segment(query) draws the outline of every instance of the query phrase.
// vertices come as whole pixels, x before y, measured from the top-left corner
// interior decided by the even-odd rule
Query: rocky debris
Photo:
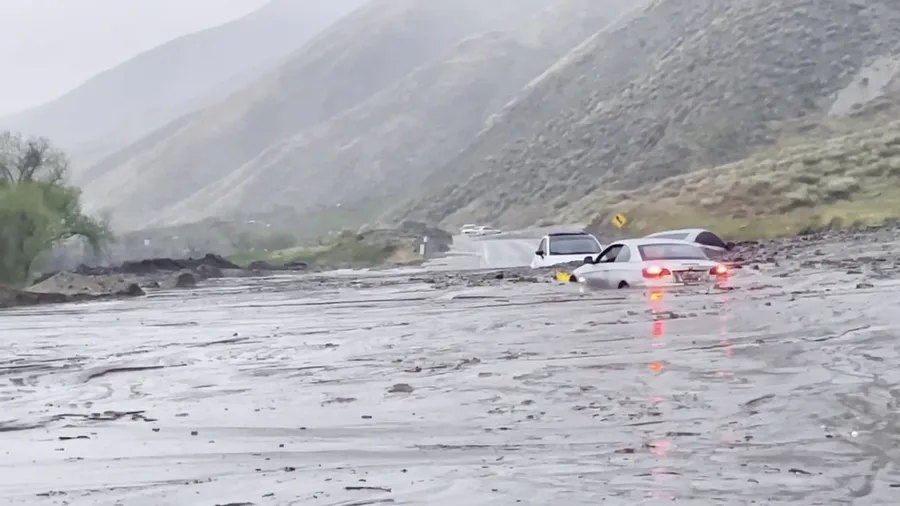
[[[140,290],[139,286],[132,280],[122,276],[86,276],[78,273],[60,272],[30,286],[26,290],[33,293],[75,295],[84,294],[89,296],[112,295],[128,295],[136,292],[135,287]],[[137,295],[143,295],[143,290]]]
[[[199,258],[176,259],[170,258],[158,258],[126,262],[117,266],[93,266],[81,265],[73,272],[51,272],[38,277],[33,286],[41,286],[45,281],[56,278],[59,283],[64,284],[64,280],[77,276],[82,280],[93,280],[89,283],[80,281],[72,286],[83,286],[103,291],[99,286],[126,282],[135,283],[146,288],[179,288],[192,287],[202,280],[245,275],[253,275],[250,271],[239,266],[218,255],[208,254]],[[191,284],[190,279],[195,280]]]
[[[199,277],[203,279],[209,279],[226,277],[226,272],[235,270],[232,268],[225,268],[225,269],[212,265],[199,265],[195,270]]]
[[[725,254],[724,261],[742,264],[775,264],[789,260],[800,260],[808,266],[815,264],[850,270],[856,269],[862,264],[870,263],[883,264],[890,257],[877,255],[873,256],[857,255],[850,257],[829,257],[824,249],[834,245],[885,243],[896,241],[900,238],[900,220],[892,220],[878,226],[861,226],[838,229],[824,229],[805,233],[797,236],[763,241],[746,241],[737,243],[732,251]]]
[[[187,272],[183,272],[176,277],[175,284],[175,288],[192,288],[196,287],[198,281],[196,277],[193,273]]]
[[[165,272],[169,273],[187,270],[198,272],[216,273],[226,269],[241,269],[241,267],[216,254],[208,254],[200,258],[175,259],[171,258],[157,258],[125,262],[119,266],[113,267],[92,267],[84,265],[78,267],[75,272],[80,274],[93,276],[100,275],[123,274],[138,275],[142,276]],[[214,275],[210,277],[220,277]]]
[[[62,272],[54,275],[24,290],[20,290],[0,287],[0,308],[6,308],[86,301],[101,299],[144,296],[145,292],[138,284],[125,278],[104,277],[100,278],[80,275],[73,273]]]
[[[196,287],[201,280],[224,277],[228,275],[252,275],[252,273],[218,255],[208,254],[203,257],[183,259],[159,258],[124,263],[114,267],[93,267],[82,265],[74,272],[63,271],[48,273],[38,277],[33,284],[24,290],[4,289],[0,292],[0,308],[92,300],[103,298],[130,297],[145,295],[145,289],[176,288],[180,289]]]

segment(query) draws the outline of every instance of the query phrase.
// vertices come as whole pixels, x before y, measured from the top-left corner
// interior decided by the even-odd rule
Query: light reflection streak
[[[662,290],[652,290],[648,296],[648,303],[652,319],[650,336],[651,340],[651,347],[655,350],[660,350],[665,347],[665,324],[663,302],[664,294]],[[671,490],[671,481],[678,475],[668,467],[661,465],[656,465],[649,469],[655,486],[649,495],[654,499],[671,501],[677,498]],[[657,460],[661,463],[673,446],[671,442],[665,439],[653,438],[644,445]],[[663,361],[653,361],[648,364],[648,369],[654,374],[658,375],[664,372],[665,366]],[[658,405],[664,402],[664,396],[654,395],[649,402],[654,405]]]
[[[663,306],[664,294],[662,290],[653,290],[648,295],[648,304],[652,319],[650,336],[651,346],[654,350],[660,350],[665,347],[665,332],[666,312]],[[670,501],[678,499],[672,490],[672,480],[676,479],[677,474],[667,467],[661,465],[657,465],[651,468],[651,474],[655,486],[650,496],[656,499],[661,499]],[[733,358],[733,349],[729,338],[727,306],[730,299],[723,293],[719,298],[719,340],[725,357],[729,359]],[[676,446],[673,442],[662,438],[654,438],[645,443],[645,447],[661,463],[666,457],[668,452],[674,450]],[[652,374],[658,375],[664,373],[665,365],[663,361],[657,360],[649,363],[648,368]],[[654,395],[651,399],[651,404],[658,405],[665,401],[661,395]],[[734,374],[729,371],[718,371],[718,377],[732,378]],[[729,434],[722,434],[723,440],[731,440]]]

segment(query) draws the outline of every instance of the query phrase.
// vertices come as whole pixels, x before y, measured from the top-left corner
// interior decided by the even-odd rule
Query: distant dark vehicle
[[[657,232],[646,236],[646,238],[678,240],[695,243],[705,251],[710,258],[716,258],[733,249],[735,245],[733,242],[726,242],[720,237],[711,231],[704,229],[680,229]]]

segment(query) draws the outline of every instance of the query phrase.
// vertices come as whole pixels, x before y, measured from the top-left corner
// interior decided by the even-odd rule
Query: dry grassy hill
[[[654,185],[665,178],[737,161],[765,147],[775,146],[793,132],[809,132],[875,98],[897,69],[893,58],[900,55],[900,3],[889,0],[830,1],[826,0],[658,0],[642,14],[596,35],[568,56],[525,92],[468,148],[423,185],[424,197],[400,208],[391,216],[450,222],[487,221],[505,225],[529,225],[548,216],[590,214],[618,201],[634,201],[640,193],[629,195],[627,191]],[[788,186],[788,191],[828,193],[829,178],[848,175],[860,154],[819,154],[840,167],[817,171],[822,187]],[[795,164],[794,154],[786,167],[776,156],[768,162],[725,165],[715,171],[764,171],[770,179]],[[678,181],[695,181],[686,176],[654,188],[653,197]],[[689,197],[706,198],[695,186],[685,183]],[[717,213],[730,204],[706,204],[698,207]],[[739,182],[728,187],[736,196],[750,190]],[[869,183],[884,182],[888,171],[864,180]],[[720,190],[709,198],[729,197]],[[870,81],[864,74],[881,76]],[[713,177],[710,171],[700,182]]]
[[[804,143],[770,149],[738,162],[676,176],[637,191],[598,193],[567,208],[562,219],[593,221],[592,228],[601,233],[613,232],[608,220],[617,212],[630,217],[628,233],[633,234],[691,225],[711,228],[734,239],[749,238],[756,239],[854,225],[873,225],[900,217],[900,120],[868,128],[853,128],[854,132],[825,139],[812,138]]]
[[[318,36],[278,69],[221,102],[171,124],[91,168],[85,183],[86,204],[92,208],[113,208],[116,225],[127,227],[137,227],[159,222],[161,210],[178,204],[208,185],[226,176],[270,147],[358,105],[373,95],[394,85],[415,69],[447,53],[458,42],[469,35],[506,26],[532,13],[550,0],[428,0],[373,0]],[[260,194],[253,198],[266,200],[267,194]]]
[[[535,16],[508,30],[495,30],[470,37],[460,43],[446,56],[411,73],[393,87],[374,95],[356,107],[268,149],[247,164],[167,212],[172,217],[189,217],[191,208],[221,214],[239,209],[244,212],[263,212],[280,205],[298,208],[377,199],[389,199],[406,193],[468,144],[492,114],[500,110],[521,88],[582,40],[638,4],[627,0],[560,0]]]
[[[273,0],[257,11],[229,23],[181,37],[137,56],[96,76],[67,94],[49,103],[0,120],[4,126],[47,137],[66,149],[75,160],[77,168],[83,168],[107,154],[123,147],[180,116],[220,99],[241,88],[275,66],[296,49],[341,17],[362,5],[366,0],[335,0],[324,3],[312,0]]]

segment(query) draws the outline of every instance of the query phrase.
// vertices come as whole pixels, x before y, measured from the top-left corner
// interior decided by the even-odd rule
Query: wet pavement
[[[656,295],[639,291],[579,292],[578,286],[555,284],[530,272],[378,273],[218,280],[190,292],[159,292],[143,299],[6,311],[0,317],[0,505],[362,505],[665,504],[896,504],[900,491],[900,310],[900,279],[892,236],[835,246],[834,238],[756,248],[725,290],[693,288]]]

